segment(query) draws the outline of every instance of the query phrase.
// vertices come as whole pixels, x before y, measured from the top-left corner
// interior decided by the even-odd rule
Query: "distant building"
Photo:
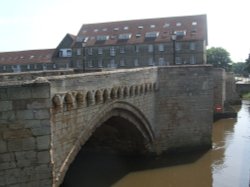
[[[202,64],[206,63],[206,57],[205,52],[207,44],[207,28],[206,15],[198,15],[194,16],[174,17],[125,21],[90,24],[83,24],[76,38],[73,48],[72,58],[76,67],[81,67],[86,70],[100,68],[127,68],[151,66],[179,65],[186,64]]]
[[[15,52],[6,52],[0,53],[0,72],[13,72],[43,70],[64,69],[71,68],[86,71],[94,71],[102,69],[119,68],[128,68],[152,66],[182,65],[187,64],[206,64],[207,24],[206,15],[195,15],[193,16],[173,17],[137,20],[123,21],[102,23],[88,24],[84,24],[76,36],[67,33],[56,49],[38,50],[23,51]]]
[[[11,72],[16,72],[33,71],[50,70],[57,69],[56,64],[52,62],[52,57],[54,53],[55,49],[46,49],[42,50],[36,50],[22,51],[8,52],[4,52],[0,53],[0,72],[4,73]]]

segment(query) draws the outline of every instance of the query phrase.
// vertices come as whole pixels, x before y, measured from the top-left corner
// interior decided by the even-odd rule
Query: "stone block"
[[[46,86],[36,86],[32,87],[32,98],[50,98],[50,89],[49,85],[44,85]]]
[[[4,170],[11,169],[16,167],[16,163],[14,162],[1,162],[0,165],[0,170]]]
[[[11,151],[19,151],[30,150],[34,150],[35,148],[35,138],[31,137],[27,138],[19,139],[14,139],[8,140],[8,150]]]
[[[7,130],[4,132],[3,133],[3,138],[6,140],[13,139],[17,139],[26,138],[31,136],[31,131],[28,129],[19,129],[15,130]]]
[[[5,141],[1,140],[0,141],[0,153],[4,153],[7,152],[7,143]]]
[[[8,88],[7,92],[9,97],[11,100],[20,99],[30,99],[31,97],[31,88],[27,87],[17,86],[19,87],[12,87]]]
[[[26,120],[25,123],[25,128],[40,128],[41,126],[41,121],[39,120],[32,119],[30,120]]]
[[[12,110],[12,101],[0,101],[0,111],[7,111]]]
[[[32,100],[28,103],[27,104],[27,108],[30,109],[35,109],[50,108],[51,106],[51,101],[48,99],[34,99],[36,100]]]
[[[0,112],[0,119],[5,120],[11,121],[15,120],[15,116],[16,118],[15,113],[14,111],[3,111],[5,112]]]
[[[20,152],[15,152],[15,154],[18,168],[19,167],[23,167],[32,166],[36,164],[37,163],[37,159],[36,157],[37,153],[34,151],[22,151]]]
[[[9,129],[13,130],[12,129],[14,130],[26,128],[25,127],[23,123],[15,123],[13,122],[12,124],[12,122],[8,124]]]
[[[0,154],[0,163],[5,162],[10,162],[15,160],[15,157],[13,153],[2,153],[4,154]]]
[[[45,125],[44,127],[34,128],[31,129],[33,135],[36,136],[40,136],[47,135],[51,134],[51,130],[49,126],[46,127]]]
[[[7,89],[3,88],[1,88],[0,91],[0,100],[7,100],[8,98]]]
[[[40,163],[45,164],[50,163],[51,159],[50,158],[50,152],[48,151],[41,151],[43,152],[38,152],[37,155],[38,163]]]
[[[36,138],[37,144],[37,149],[40,150],[46,150],[50,149],[51,138],[50,135],[46,135],[44,136],[40,136]]]
[[[35,119],[50,119],[50,113],[49,109],[43,109],[39,110],[36,110],[34,111],[34,115]]]
[[[38,166],[35,168],[35,172],[37,173],[40,180],[43,179],[51,179],[52,177],[52,169],[50,165],[51,164],[46,164]]]
[[[33,119],[34,115],[34,111],[32,110],[19,110],[17,111],[16,112],[16,119]]]

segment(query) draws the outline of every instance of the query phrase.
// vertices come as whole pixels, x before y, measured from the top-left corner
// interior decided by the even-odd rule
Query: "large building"
[[[53,63],[52,59],[55,49],[45,49],[43,50],[34,50],[22,51],[8,52],[4,52],[0,53],[0,72],[6,73],[15,72],[36,71],[46,70],[57,69],[57,67],[55,63]]]
[[[66,69],[71,68],[83,71],[94,71],[102,69],[117,68],[128,68],[152,66],[178,65],[187,64],[206,64],[207,30],[207,22],[206,15],[195,15],[193,16],[171,17],[125,21],[101,23],[89,24],[84,24],[76,36],[67,34],[55,49],[43,50],[35,50],[15,52],[10,52],[0,53],[0,72],[13,72],[28,71],[43,70]]]
[[[190,64],[202,64],[206,63],[206,56],[205,54],[207,42],[207,26],[206,15],[194,15],[196,16],[173,17],[125,21],[90,24],[83,24],[76,38],[73,48],[72,55],[74,63],[76,67],[82,67],[86,70],[100,68],[127,68],[151,66],[173,65]]]

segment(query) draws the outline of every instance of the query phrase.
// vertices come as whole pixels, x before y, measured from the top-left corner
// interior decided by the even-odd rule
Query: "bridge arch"
[[[68,155],[63,164],[60,170],[60,175],[57,180],[62,182],[65,175],[70,165],[75,159],[81,149],[84,148],[85,144],[93,135],[99,127],[106,125],[104,123],[112,119],[113,120],[121,119],[127,122],[134,127],[134,132],[136,131],[138,132],[133,134],[140,134],[142,138],[144,147],[143,151],[151,152],[153,147],[154,139],[154,133],[149,121],[141,111],[137,108],[131,104],[126,102],[120,101],[115,101],[117,102],[112,102],[105,106],[97,113],[92,117],[88,125],[88,129],[81,132],[77,139],[75,144]]]

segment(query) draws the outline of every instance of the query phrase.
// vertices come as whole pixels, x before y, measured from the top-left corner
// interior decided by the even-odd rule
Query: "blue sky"
[[[77,34],[82,24],[88,23],[149,18],[190,15],[203,14],[207,14],[208,22],[208,39],[209,47],[224,47],[231,55],[232,60],[236,62],[245,60],[250,52],[250,24],[249,19],[250,17],[249,4],[248,0],[183,0],[173,1],[165,0],[143,1],[136,1],[128,0],[124,1],[112,0],[93,0],[89,1],[81,0],[5,0],[0,1],[0,51],[11,51],[35,49],[55,48],[67,33]]]

